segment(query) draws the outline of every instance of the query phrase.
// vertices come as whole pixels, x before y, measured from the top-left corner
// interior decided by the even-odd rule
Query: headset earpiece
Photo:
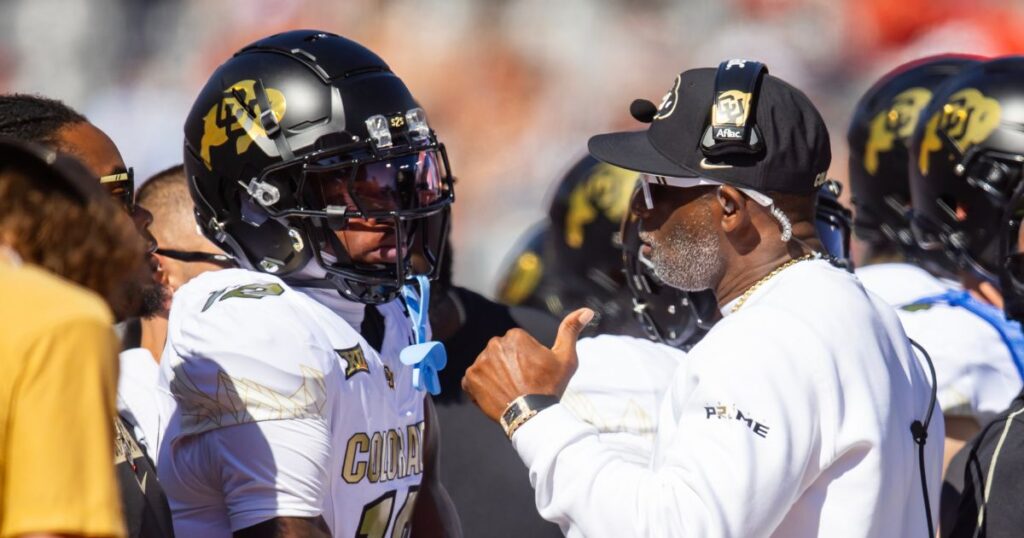
[[[732,201],[722,194],[721,186],[717,191],[717,198],[722,207],[725,214],[730,215],[734,213],[736,209]]]

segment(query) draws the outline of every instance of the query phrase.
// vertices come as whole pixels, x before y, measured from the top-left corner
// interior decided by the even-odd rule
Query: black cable
[[[154,253],[176,260],[186,262],[207,262],[227,267],[236,267],[237,265],[233,257],[227,254],[169,249],[158,248]]]
[[[919,467],[924,505],[927,521],[929,536],[934,537],[936,536],[931,514],[930,501],[927,488],[927,480],[925,474],[925,464],[924,460],[925,456],[924,450],[925,444],[923,441],[918,444]],[[920,424],[917,420],[914,422]]]
[[[926,417],[923,425],[926,431],[930,423],[937,398],[937,377],[932,360],[924,347],[912,339],[908,338],[911,344],[922,353],[928,366],[932,381],[930,393],[930,404],[926,412]],[[926,432],[924,437],[927,437]]]
[[[934,538],[936,536],[933,524],[925,470],[925,456],[924,449],[927,438],[927,431],[931,420],[937,397],[937,379],[933,363],[925,348],[912,339],[908,338],[911,345],[921,352],[929,368],[932,379],[929,403],[923,424],[920,420],[913,421],[910,428],[914,442],[918,445],[919,469],[926,519],[930,538]]]

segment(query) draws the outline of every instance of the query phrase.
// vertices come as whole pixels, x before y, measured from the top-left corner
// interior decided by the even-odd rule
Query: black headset
[[[912,346],[921,352],[928,366],[932,381],[931,385],[929,402],[924,420],[914,420],[909,427],[914,441],[918,446],[918,454],[919,470],[926,518],[928,527],[929,537],[936,536],[933,524],[925,471],[924,450],[928,434],[928,430],[937,398],[937,378],[932,360],[924,347],[908,337],[908,339]]]
[[[72,197],[84,205],[106,193],[92,175],[76,159],[61,154],[44,146],[7,137],[0,137],[0,170],[10,169],[30,175],[34,182],[45,183],[48,187],[57,189]]]
[[[705,156],[715,158],[736,155],[757,155],[763,153],[764,149],[763,137],[755,123],[757,98],[763,78],[769,70],[762,62],[735,59],[725,61],[720,64],[716,74],[714,86],[714,99],[711,112],[711,120],[701,139],[701,149]]]

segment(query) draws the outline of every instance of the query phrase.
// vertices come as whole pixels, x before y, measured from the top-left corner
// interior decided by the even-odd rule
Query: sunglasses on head
[[[130,212],[134,209],[135,201],[135,192],[134,173],[132,168],[128,168],[126,172],[119,173],[102,176],[99,179],[100,183],[117,202]]]

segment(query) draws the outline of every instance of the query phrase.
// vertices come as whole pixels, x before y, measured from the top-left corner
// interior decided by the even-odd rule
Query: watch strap
[[[553,405],[559,403],[559,398],[553,395],[531,394],[519,396],[510,403],[500,417],[500,422],[508,438],[511,439],[516,430],[520,427],[527,421],[535,416],[541,411]]]

